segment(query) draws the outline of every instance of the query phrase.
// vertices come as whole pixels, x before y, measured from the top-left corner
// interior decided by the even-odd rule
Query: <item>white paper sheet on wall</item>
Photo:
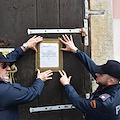
[[[59,44],[57,43],[40,43],[40,67],[59,67]]]

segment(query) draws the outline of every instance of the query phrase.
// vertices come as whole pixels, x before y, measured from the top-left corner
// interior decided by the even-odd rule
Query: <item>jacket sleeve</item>
[[[97,65],[91,60],[91,59],[88,55],[78,49],[76,55],[83,64],[92,75],[94,78],[95,79],[96,79],[95,72],[93,70],[93,66]]]
[[[17,48],[13,51],[8,54],[7,55],[6,57],[10,59],[12,59],[16,61],[23,56],[24,56],[24,51],[20,48],[22,47],[19,47]]]
[[[73,87],[74,86],[69,85],[68,83],[66,86],[65,84],[65,92],[68,98],[73,105],[77,108],[86,113],[90,112],[92,109],[91,105],[90,107],[90,102],[91,100],[83,98],[80,97],[77,93]]]
[[[109,119],[110,120],[114,120],[115,118],[115,108],[113,104],[114,104],[114,97],[111,97],[111,96],[104,101],[103,101],[99,96],[93,99],[88,99],[82,98],[79,96],[75,90],[71,85],[67,84],[66,86],[65,84],[65,92],[68,98],[73,105],[77,108],[86,113],[86,115],[92,116],[94,119],[96,115],[96,119],[94,120],[96,120],[100,117],[101,119],[99,120],[103,120],[104,118],[109,118]],[[112,118],[113,116],[114,118],[114,119]],[[105,120],[109,120],[107,119],[105,119]],[[103,119],[102,118],[103,115]],[[92,120],[91,118],[90,120]]]
[[[3,98],[2,105],[3,107],[18,105],[27,103],[35,99],[35,98],[39,98],[38,97],[41,93],[44,86],[44,82],[40,79],[36,79],[36,80],[31,87],[26,88],[21,86],[21,85],[16,83],[10,84],[11,83],[6,84],[7,86],[6,92],[5,90],[2,100]]]

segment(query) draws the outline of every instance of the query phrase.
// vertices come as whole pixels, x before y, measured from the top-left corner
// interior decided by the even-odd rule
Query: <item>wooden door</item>
[[[15,48],[21,45],[29,39],[32,35],[27,35],[27,28],[58,28],[62,29],[67,28],[83,28],[84,12],[84,0],[26,0],[22,1],[16,0],[1,0],[0,9],[0,17],[1,15],[0,24],[0,47],[13,47]],[[77,120],[84,120],[82,111],[76,109],[42,112],[30,113],[29,110],[30,107],[39,107],[55,105],[60,105],[71,104],[66,97],[63,86],[59,83],[60,76],[58,72],[55,72],[53,76],[53,80],[45,82],[45,86],[39,98],[27,104],[19,106],[20,120]],[[91,85],[90,80],[89,74],[82,64],[74,54],[65,52],[63,54],[63,68],[67,73],[67,74],[72,76],[71,84],[75,87],[76,91],[81,95],[79,96],[85,97],[86,92],[90,92]],[[31,86],[36,77],[35,66],[35,51],[30,50],[25,53],[25,56],[16,63],[17,67],[18,67],[18,71],[15,75],[15,81],[26,87]],[[75,45],[81,50],[85,52],[90,56],[90,45],[87,47],[84,46],[83,41],[81,34],[72,34],[74,39]],[[55,38],[62,37],[61,34],[38,34],[46,38]]]

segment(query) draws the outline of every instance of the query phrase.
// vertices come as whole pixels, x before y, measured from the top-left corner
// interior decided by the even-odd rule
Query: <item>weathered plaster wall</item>
[[[103,15],[91,15],[90,20],[91,24],[90,29],[91,27],[91,57],[93,61],[95,61],[96,64],[101,64],[105,63],[108,59],[112,59],[114,58],[113,47],[113,11],[112,0],[90,0],[90,9],[93,10],[98,10],[103,9],[105,10],[105,14]],[[96,89],[96,84],[94,84],[95,82],[93,81],[93,87],[92,85],[93,91]]]

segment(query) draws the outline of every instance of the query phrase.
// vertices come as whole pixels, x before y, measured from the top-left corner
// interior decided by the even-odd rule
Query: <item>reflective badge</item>
[[[90,105],[94,108],[96,108],[96,104],[95,100],[92,100],[90,103]]]
[[[99,98],[100,98],[104,101],[108,99],[110,97],[112,97],[110,95],[105,93],[105,94],[100,95]]]

